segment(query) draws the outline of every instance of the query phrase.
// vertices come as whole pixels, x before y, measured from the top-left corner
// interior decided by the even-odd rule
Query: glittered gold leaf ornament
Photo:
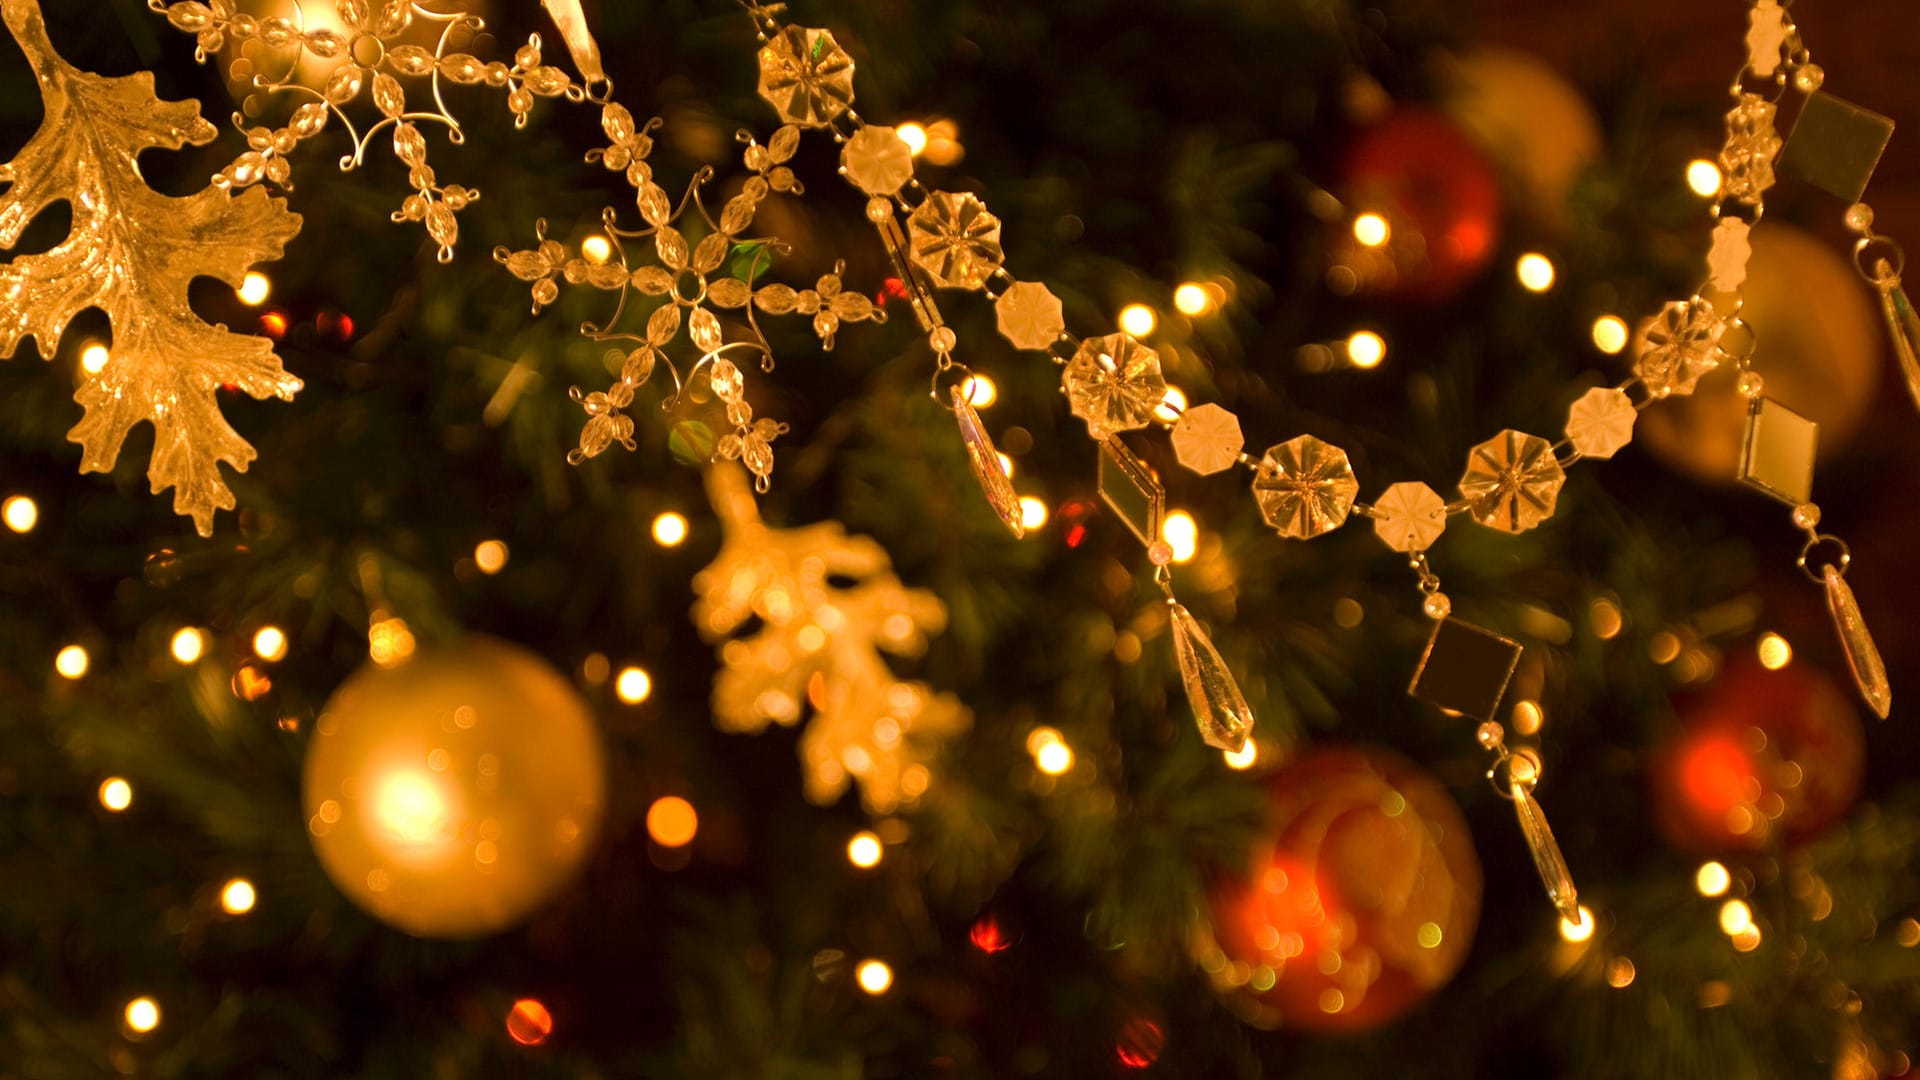
[[[217,134],[192,102],[159,101],[150,72],[111,78],[78,70],[62,60],[50,42],[37,0],[0,0],[0,13],[33,67],[46,112],[41,127],[16,158],[0,168],[0,247],[12,248],[29,222],[55,201],[73,206],[73,225],[68,237],[45,253],[20,256],[0,267],[0,356],[11,356],[25,337],[35,337],[40,353],[50,356],[72,316],[92,306],[105,312],[115,333],[111,359],[101,371],[85,378],[74,396],[86,413],[67,437],[83,447],[82,473],[111,469],[128,431],[143,420],[156,428],[149,473],[154,493],[173,487],[175,512],[192,516],[201,535],[211,535],[214,512],[236,504],[219,470],[222,461],[243,472],[257,454],[225,421],[215,397],[222,386],[289,401],[303,384],[284,370],[269,341],[205,323],[188,306],[188,285],[197,276],[217,278],[238,289],[251,265],[278,257],[300,228],[301,218],[261,190],[233,193],[213,186],[183,198],[163,195],[146,185],[136,161],[141,150],[207,144]]]

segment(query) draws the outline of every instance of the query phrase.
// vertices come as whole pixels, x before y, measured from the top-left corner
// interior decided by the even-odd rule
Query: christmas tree
[[[1904,615],[1919,426],[1900,387],[1917,326],[1890,238],[1920,234],[1913,150],[1880,125],[1912,114],[1897,4],[1712,10],[1274,0],[1268,3],[586,3],[604,81],[559,4],[318,0],[4,2],[0,434],[0,1077],[181,1076],[1904,1076],[1920,1030],[1920,747],[1873,679],[1852,596],[1896,685],[1920,655]]]

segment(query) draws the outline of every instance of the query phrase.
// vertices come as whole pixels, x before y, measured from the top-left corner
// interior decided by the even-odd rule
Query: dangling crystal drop
[[[1020,501],[1000,463],[999,457],[991,438],[977,413],[968,401],[960,386],[949,389],[956,421],[973,472],[993,510],[1017,539],[1024,536],[1025,528]]]
[[[1830,564],[1824,568],[1824,580],[1828,607],[1849,664],[1863,698],[1880,718],[1886,719],[1891,709],[1891,687],[1882,658],[1863,618],[1852,590],[1836,567]]]
[[[1509,785],[1519,824],[1549,898],[1564,919],[1574,923],[1581,922],[1576,889],[1564,857],[1542,809],[1531,793],[1531,786],[1515,780]]]
[[[1882,306],[1900,365],[1903,379],[1918,409],[1920,407],[1920,315],[1915,310],[1900,284],[1896,281],[1881,288]]]
[[[1230,752],[1238,752],[1244,748],[1255,722],[1253,714],[1230,671],[1201,627],[1183,605],[1173,601],[1170,606],[1173,643],[1183,682],[1201,736],[1208,745]]]

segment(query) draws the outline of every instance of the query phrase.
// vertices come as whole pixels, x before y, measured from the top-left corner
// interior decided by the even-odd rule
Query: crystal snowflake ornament
[[[1001,267],[1004,257],[1000,242],[1001,224],[980,199],[969,193],[934,192],[907,218],[911,260],[929,276],[935,286],[970,290],[979,289],[988,277]]]
[[[1654,397],[1692,394],[1701,378],[1719,366],[1722,355],[1719,343],[1726,329],[1726,323],[1706,300],[1696,298],[1668,303],[1646,331],[1644,348],[1635,365],[1634,373]]]
[[[1084,420],[1093,439],[1104,440],[1118,432],[1146,427],[1165,397],[1166,387],[1157,353],[1122,332],[1085,340],[1063,372],[1063,386],[1073,415]]]
[[[1547,440],[1510,429],[1475,447],[1470,453],[1468,465],[1459,486],[1473,516],[1480,524],[1516,534],[1536,527],[1554,513],[1558,494],[1565,482],[1565,474]]]
[[[1286,538],[1311,539],[1341,526],[1347,520],[1360,488],[1344,451],[1317,438],[1303,435],[1268,449],[1257,467],[1252,490],[1266,522]]]

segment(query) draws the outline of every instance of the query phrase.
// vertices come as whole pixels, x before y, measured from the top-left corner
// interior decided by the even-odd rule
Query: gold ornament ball
[[[363,667],[336,691],[317,720],[305,763],[303,801],[316,854],[330,879],[356,904],[394,928],[422,937],[471,938],[498,932],[520,922],[572,879],[595,842],[605,804],[605,770],[600,738],[587,705],[557,670],[527,650],[498,640],[473,637],[454,647],[422,650],[395,667]]]

